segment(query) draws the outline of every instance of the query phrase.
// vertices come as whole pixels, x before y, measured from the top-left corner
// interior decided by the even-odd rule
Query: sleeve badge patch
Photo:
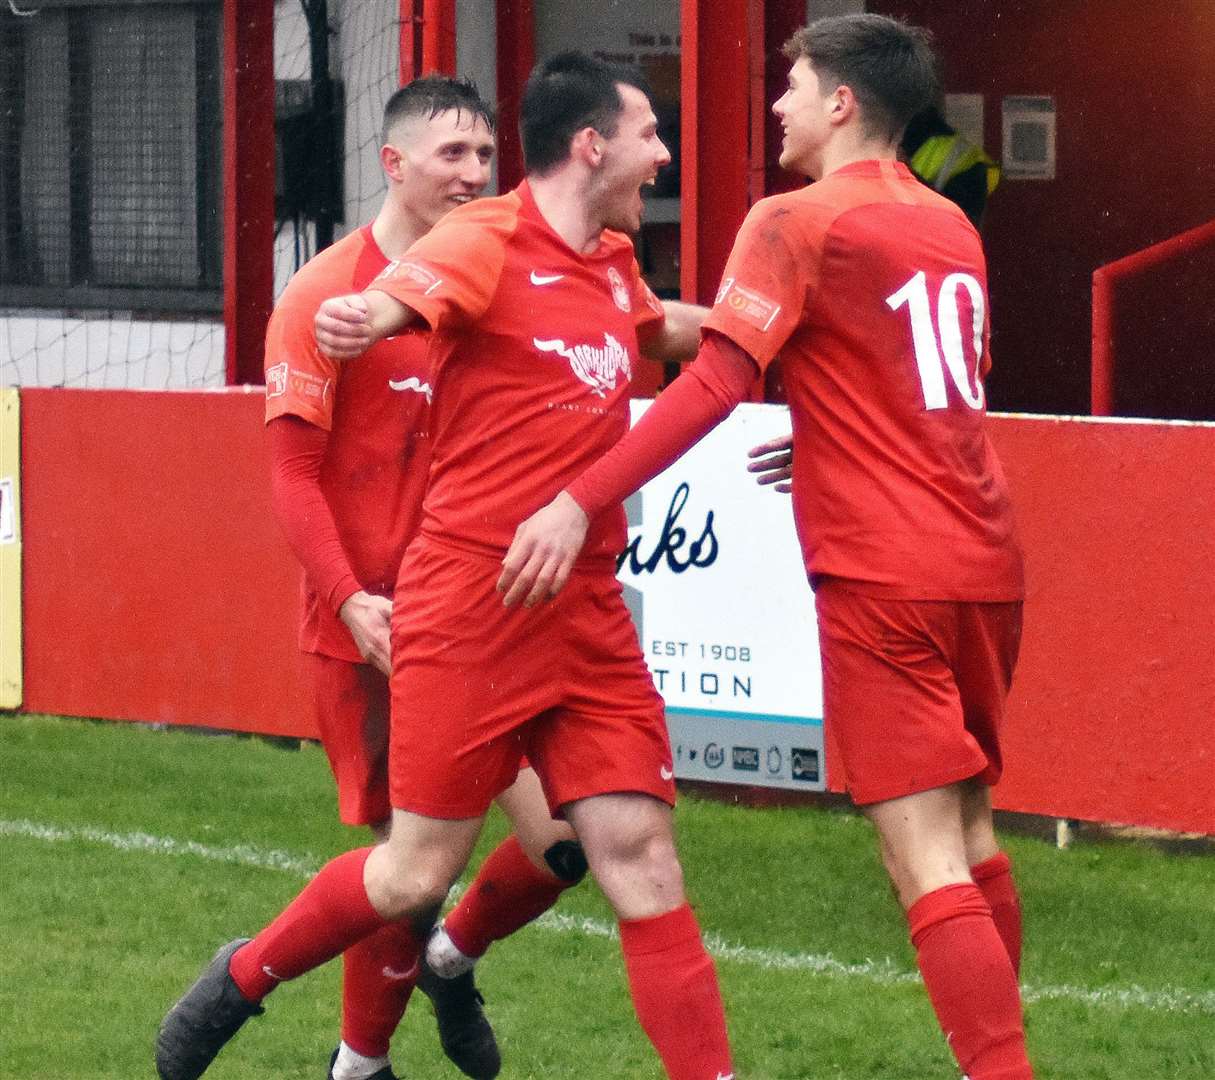
[[[388,264],[377,280],[384,279],[390,279],[410,282],[420,286],[424,295],[429,295],[442,283],[442,279],[425,267],[414,262],[394,262]]]
[[[715,300],[715,307],[724,304],[735,312],[740,317],[766,332],[771,326],[781,309],[781,305],[754,291],[741,285],[732,277],[727,277],[722,282]]]
[[[266,397],[275,398],[286,394],[289,368],[287,362],[282,362],[271,367],[266,370]]]

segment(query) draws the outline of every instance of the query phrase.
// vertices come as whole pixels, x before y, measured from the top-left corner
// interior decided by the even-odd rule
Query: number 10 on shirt
[[[979,281],[971,274],[955,272],[945,278],[939,291],[935,327],[930,302],[927,275],[922,269],[884,301],[894,312],[906,305],[910,316],[913,344],[926,410],[945,409],[948,405],[944,371],[948,370],[965,403],[972,409],[983,409],[984,392],[980,374],[983,350],[983,334],[985,322],[985,296]],[[959,290],[965,290],[971,300],[973,341],[975,365],[973,390],[966,367],[959,302]]]

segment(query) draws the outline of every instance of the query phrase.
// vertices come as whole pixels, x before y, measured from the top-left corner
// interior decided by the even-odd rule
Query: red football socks
[[[713,961],[704,948],[698,924],[689,904],[652,918],[620,922],[620,936],[632,997],[638,1019],[662,1059],[668,1077],[677,1080],[731,1080],[732,1070],[724,1012]]]
[[[407,922],[397,922],[385,926],[348,948],[343,954],[342,1040],[361,1055],[372,1058],[387,1056],[392,1035],[401,1021],[419,973],[417,941]]]
[[[229,970],[242,994],[250,1001],[258,1002],[280,982],[295,978],[341,953],[355,943],[388,923],[372,907],[363,884],[363,867],[373,847],[347,852],[330,861],[273,922],[233,955]],[[397,962],[409,965],[412,961],[404,958]]]
[[[475,958],[482,956],[493,942],[504,938],[548,910],[567,887],[571,884],[535,867],[527,857],[516,837],[512,834],[498,846],[483,863],[476,878],[457,906],[444,920],[443,926],[453,943],[464,955]]]
[[[1016,978],[1007,952],[994,924],[988,904],[977,886],[969,883],[945,886],[921,897],[906,914],[924,982],[942,1029],[964,1073],[972,1080],[1032,1080],[1033,1073],[1026,1054],[1020,998]]]
[[[1010,858],[1005,852],[1000,853],[970,868],[971,876],[991,908],[993,921],[1009,955],[1015,973],[1019,976],[1022,944],[1022,916],[1019,898],[1012,875]]]

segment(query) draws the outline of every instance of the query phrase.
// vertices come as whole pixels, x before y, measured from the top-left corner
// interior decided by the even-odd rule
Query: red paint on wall
[[[268,470],[261,441],[264,398],[259,389],[209,392],[22,390],[21,400],[24,561],[25,705],[27,711],[300,735],[315,735],[309,706],[298,681],[295,633],[299,573],[270,513]]]
[[[1006,741],[1007,771],[996,793],[998,806],[1061,816],[1215,833],[1215,628],[1209,615],[1215,606],[1215,486],[1205,480],[1215,474],[1215,426],[1082,421],[1044,418],[996,418],[991,432],[1009,477],[1026,555],[1029,586],[1022,653],[1010,701]]]
[[[989,256],[995,366],[988,388],[994,406],[1035,412],[1086,413],[1089,405],[1090,281],[1095,268],[1215,217],[1215,5],[1208,0],[1179,0],[1165,5],[1126,0],[1061,4],[1051,0],[871,0],[868,10],[902,17],[933,30],[942,57],[944,90],[985,94],[987,149],[998,156],[1001,144],[1001,101],[1004,95],[1051,95],[1057,106],[1057,179],[1049,182],[1005,180],[991,198],[983,232]],[[1208,279],[1194,301],[1215,306],[1215,284]]]

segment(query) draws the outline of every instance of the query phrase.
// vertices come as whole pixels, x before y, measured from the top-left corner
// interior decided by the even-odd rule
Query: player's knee
[[[577,840],[562,840],[553,844],[544,851],[543,858],[550,871],[560,880],[570,885],[576,885],[586,876],[588,865],[584,850]]]
[[[447,896],[451,882],[433,868],[422,866],[384,876],[376,885],[376,894],[372,899],[378,911],[389,918],[406,918],[413,924],[420,925],[433,920]]]
[[[672,836],[667,830],[653,829],[617,837],[601,861],[613,870],[629,875],[639,875],[650,881],[672,881],[681,880],[682,874]]]

